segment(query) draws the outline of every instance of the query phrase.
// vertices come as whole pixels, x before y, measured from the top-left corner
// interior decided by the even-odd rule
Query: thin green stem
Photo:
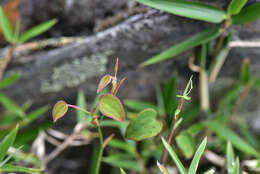
[[[98,128],[99,137],[100,143],[100,148],[97,161],[95,172],[95,174],[99,174],[99,172],[101,164],[103,153],[104,149],[103,144],[103,136],[102,131],[100,125],[100,123],[97,128]],[[102,116],[100,120],[101,121],[102,121],[104,116]]]
[[[90,115],[92,114],[88,111],[75,105],[67,104],[68,107],[72,107],[73,108],[81,111],[89,115]]]

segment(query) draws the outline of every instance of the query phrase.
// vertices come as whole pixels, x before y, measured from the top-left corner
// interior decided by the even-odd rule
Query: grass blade
[[[260,156],[259,152],[256,151],[251,145],[241,138],[236,134],[232,131],[226,127],[223,126],[216,122],[212,122],[207,122],[206,124],[208,128],[209,128],[219,136],[219,137],[231,142],[233,145],[235,147],[241,151],[247,154],[252,156],[257,157],[259,158]]]
[[[184,41],[164,51],[158,55],[155,56],[149,59],[141,64],[143,66],[154,64],[171,58],[187,50],[197,46],[201,44],[206,43],[211,40],[217,37],[221,32],[221,30],[219,29],[213,28],[215,29],[209,29],[200,33],[199,33]]]
[[[232,0],[228,7],[228,13],[232,15],[235,15],[239,13],[244,6],[246,4],[247,0]]]
[[[78,93],[77,102],[77,106],[79,107],[87,110],[87,104],[84,93],[81,89]],[[91,116],[79,110],[75,111],[77,112],[77,122],[82,123],[86,122],[90,122],[91,120]]]
[[[35,169],[22,167],[9,164],[6,164],[8,165],[4,165],[1,169],[0,167],[0,172],[20,172],[34,174],[39,174],[41,173],[41,169]]]
[[[53,20],[50,20],[35,26],[29,29],[19,36],[21,37],[18,38],[18,42],[21,43],[22,43],[28,40],[45,32],[55,25],[57,22],[57,20],[55,19],[51,19]]]
[[[18,126],[16,126],[16,128],[11,131],[2,141],[0,145],[0,161],[2,161],[6,155],[8,151],[9,147],[11,147],[13,144],[15,140],[17,134],[18,128]]]
[[[19,72],[17,72],[7,77],[0,81],[0,89],[2,89],[11,85],[17,81],[21,76],[21,73]]]
[[[0,103],[7,109],[14,114],[15,114],[21,117],[24,117],[25,115],[24,111],[15,103],[9,98],[3,94],[1,92],[0,95]]]
[[[241,12],[237,15],[232,16],[232,23],[235,24],[243,24],[248,23],[254,21],[259,18],[260,18],[260,12],[259,14],[260,8],[260,3],[255,3],[251,5],[250,5],[247,7],[241,10]]]
[[[207,142],[207,138],[204,138],[204,139],[200,145],[195,153],[195,154],[192,161],[189,169],[188,174],[196,174],[197,169],[198,167],[199,161],[206,147]]]
[[[157,165],[160,170],[163,174],[170,174],[170,172],[162,165],[157,161]]]
[[[162,140],[165,147],[174,161],[181,174],[187,174],[187,172],[180,160],[177,155],[174,151],[172,147],[168,144],[164,138],[162,136]]]
[[[1,6],[0,7],[0,25],[3,32],[5,38],[8,42],[12,42],[14,37],[14,32],[10,22],[6,15]]]
[[[227,164],[227,168],[228,174],[233,174],[234,170],[234,166],[233,166],[235,158],[234,153],[231,142],[229,141],[227,145],[226,154]]]
[[[121,174],[126,174],[126,173],[121,167],[120,170]]]
[[[214,23],[219,23],[224,20],[225,16],[225,13],[223,9],[217,8],[204,3],[191,1],[185,0],[135,0],[138,2],[144,4],[148,6],[162,10],[173,14],[185,17]]]
[[[237,156],[235,163],[234,170],[234,174],[240,174],[240,164],[239,159]]]

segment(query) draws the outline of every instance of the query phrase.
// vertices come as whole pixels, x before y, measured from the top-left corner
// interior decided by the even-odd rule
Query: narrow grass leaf
[[[215,172],[215,170],[213,169],[211,169],[207,171],[203,174],[214,174]]]
[[[197,46],[201,44],[206,43],[211,40],[216,38],[221,32],[221,30],[219,29],[213,28],[215,29],[209,29],[205,31],[201,32],[182,42],[164,51],[158,55],[155,56],[149,59],[141,64],[143,66],[154,64],[172,58],[177,55],[187,50]],[[152,0],[151,2],[153,2]]]
[[[229,5],[228,8],[228,13],[232,15],[235,15],[239,13],[244,6],[248,0],[232,0]]]
[[[114,147],[115,148],[124,150],[129,153],[134,155],[135,151],[135,146],[133,146],[133,145],[123,141],[116,139],[111,139],[111,141],[107,144],[111,147]]]
[[[78,93],[77,102],[77,106],[84,109],[87,109],[87,104],[84,93],[81,89]],[[77,112],[77,122],[82,123],[86,122],[90,122],[91,121],[91,117],[85,113],[79,110],[75,111]]]
[[[126,174],[126,173],[121,167],[120,170],[121,174]]]
[[[23,146],[21,146],[15,150],[16,151],[12,153],[7,156],[0,164],[0,168],[6,164],[15,154],[23,148]]]
[[[21,76],[21,73],[19,72],[17,72],[7,77],[0,81],[0,89],[2,89],[7,87],[11,85],[17,81]]]
[[[160,170],[163,174],[170,174],[170,172],[161,164],[157,161],[157,165]]]
[[[2,141],[0,145],[0,161],[2,161],[6,155],[8,151],[8,150],[13,144],[15,140],[17,134],[18,128],[18,126],[16,126]]]
[[[249,143],[248,143],[243,139],[241,138],[236,134],[232,131],[226,127],[223,126],[216,122],[211,121],[206,123],[206,126],[218,135],[219,137],[231,142],[233,145],[235,147],[241,151],[249,155],[256,157],[260,157],[259,151],[258,153]]]
[[[49,108],[50,107],[45,106],[43,107],[42,107],[34,111],[33,111],[27,115],[27,116],[23,118],[23,120],[19,122],[19,124],[21,127],[27,125],[35,120],[46,112]]]
[[[135,0],[138,2],[144,4],[148,6],[162,10],[173,14],[189,18],[194,19],[215,23],[219,23],[224,20],[225,16],[225,11],[222,9],[215,7],[209,5],[204,3],[194,1],[182,0],[158,0],[154,1],[148,0]]]
[[[5,38],[8,42],[12,42],[14,38],[14,32],[10,22],[6,15],[1,6],[0,7],[0,25],[3,32]]]
[[[177,79],[177,74],[175,73],[165,84],[162,91],[163,97],[166,113],[169,115],[173,115],[174,113],[174,111],[177,107],[177,102],[175,97],[176,93]]]
[[[41,169],[26,168],[24,167],[14,165],[8,164],[4,165],[4,166],[0,168],[0,172],[9,172],[7,173],[12,172],[20,172],[34,174],[39,174],[41,173]]]
[[[188,174],[196,174],[196,173],[200,159],[206,147],[207,142],[207,138],[204,138],[204,139],[200,145],[195,153],[195,154],[192,161],[188,171]]]
[[[243,24],[251,22],[256,20],[260,18],[260,12],[259,14],[260,8],[260,3],[258,2],[256,2],[241,10],[239,14],[232,16],[232,23],[235,24]]]
[[[251,77],[250,66],[249,59],[244,59],[240,72],[240,80],[242,84],[246,84],[250,81]]]
[[[0,103],[7,109],[12,113],[17,115],[21,117],[24,117],[25,115],[24,111],[15,103],[8,97],[6,96],[2,93],[0,93]]]
[[[226,151],[227,167],[228,174],[233,174],[234,170],[234,165],[233,165],[235,161],[234,151],[233,150],[232,145],[230,141],[228,141],[227,147]]]
[[[239,127],[242,134],[249,143],[256,148],[259,148],[260,146],[260,142],[258,138],[253,135],[248,126],[248,124],[246,120],[245,119],[241,119],[240,122]]]
[[[124,100],[124,103],[126,107],[135,111],[139,112],[145,109],[149,109],[150,108],[155,110],[158,111],[158,107],[156,105],[146,102],[135,100]]]
[[[240,174],[240,165],[239,158],[237,157],[235,162],[234,169],[234,174]]]
[[[100,112],[106,116],[118,121],[125,121],[125,112],[122,104],[119,99],[115,96],[110,94],[105,94],[101,96],[99,100],[98,107],[100,111]]]
[[[45,32],[55,25],[57,22],[56,18],[51,20],[47,21],[33,27],[29,29],[23,33],[19,36],[18,41],[20,43],[22,43],[28,40],[41,34]]]
[[[177,155],[174,151],[172,147],[166,142],[166,141],[162,136],[162,139],[164,146],[167,150],[174,161],[181,174],[187,174],[187,172],[180,160]]]

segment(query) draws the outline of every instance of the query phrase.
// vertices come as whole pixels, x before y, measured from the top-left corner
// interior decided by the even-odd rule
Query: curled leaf
[[[54,106],[52,111],[53,121],[55,122],[60,118],[64,116],[67,112],[68,110],[68,106],[66,102],[61,100],[62,101],[58,101]]]
[[[124,121],[125,119],[125,112],[122,104],[119,99],[115,96],[111,94],[105,94],[101,96],[99,100],[98,107],[100,111],[100,112],[106,116],[118,121]]]
[[[103,89],[111,82],[112,76],[108,75],[104,75],[106,76],[103,76],[99,83],[98,87],[97,92],[98,93]]]

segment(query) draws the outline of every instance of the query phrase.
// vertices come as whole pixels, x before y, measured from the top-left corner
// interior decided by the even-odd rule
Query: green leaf
[[[247,142],[251,143],[250,144],[256,148],[260,147],[260,141],[253,135],[248,126],[248,124],[245,119],[241,119],[240,122],[239,127],[242,134],[245,138]]]
[[[194,153],[196,149],[195,148],[195,143],[193,138],[190,133],[186,132],[184,132],[180,133],[176,138],[176,141],[178,146],[182,151],[186,158],[191,158]]]
[[[3,32],[5,38],[8,42],[12,42],[14,37],[14,32],[10,22],[3,10],[1,6],[0,7],[0,25]]]
[[[110,75],[107,75],[103,76],[98,85],[97,92],[98,93],[103,89],[111,82],[112,78],[112,76]]]
[[[204,3],[192,1],[184,0],[136,0],[136,1],[151,7],[159,9],[173,14],[189,18],[194,19],[215,23],[219,23],[224,20],[225,16],[225,11],[222,9],[214,7]]]
[[[118,168],[121,168],[129,170],[138,171],[140,172],[141,170],[137,162],[132,157],[132,155],[119,153],[120,154],[116,154],[110,155],[107,157],[103,157],[103,159],[102,161],[111,165]]]
[[[187,172],[180,160],[177,155],[174,151],[172,147],[168,144],[164,138],[162,136],[162,140],[165,147],[174,161],[181,174],[187,174]]]
[[[226,127],[223,126],[216,122],[211,121],[206,123],[207,127],[209,128],[219,136],[219,137],[231,142],[233,145],[235,147],[241,151],[252,156],[259,157],[260,157],[259,151],[258,153],[250,144],[249,144],[232,131]]]
[[[170,172],[162,165],[157,161],[157,165],[160,170],[163,174],[170,174]]]
[[[24,117],[25,115],[24,111],[15,103],[9,98],[3,94],[1,92],[0,95],[0,103],[7,109],[12,113],[17,115],[21,117]]]
[[[126,142],[118,140],[113,138],[113,139],[110,140],[108,144],[110,146],[115,148],[124,150],[129,153],[134,155],[135,151],[135,146],[132,145]]]
[[[105,115],[106,116],[118,121],[125,121],[125,112],[123,106],[120,101],[117,97],[111,94],[105,94],[100,97],[98,107],[101,113]]]
[[[176,92],[177,80],[176,76],[177,78],[176,72],[173,77],[172,77],[167,81],[163,87],[163,93],[162,91],[164,103],[165,107],[165,109],[168,115],[172,115],[174,114],[174,110],[175,110],[177,106],[176,97],[175,99]]]
[[[234,174],[240,174],[240,166],[239,159],[237,156],[235,163],[234,170]]]
[[[42,107],[30,113],[25,117],[24,118],[23,120],[19,122],[19,124],[22,128],[22,126],[27,125],[32,122],[46,112],[49,108],[50,107],[45,106],[43,107]]]
[[[15,140],[17,134],[18,128],[18,126],[16,126],[2,141],[0,145],[0,161],[2,161],[6,155],[8,151],[9,147],[11,147],[13,144]]]
[[[259,14],[260,7],[260,3],[252,3],[254,4],[250,5],[247,7],[241,10],[241,12],[239,14],[232,16],[232,23],[235,24],[243,24],[251,22],[257,20],[259,17],[260,19],[260,12]]]
[[[246,84],[250,81],[251,77],[250,66],[249,59],[244,59],[240,72],[240,82],[241,80],[242,84]]]
[[[23,146],[20,146],[20,147],[16,149],[13,153],[9,154],[0,164],[0,168],[6,164],[15,154],[23,148]]]
[[[254,79],[252,83],[252,86],[256,88],[260,88],[260,79],[258,78],[259,79]]]
[[[158,55],[155,56],[142,63],[143,66],[150,65],[156,63],[161,62],[165,60],[169,59],[187,50],[197,46],[201,44],[206,43],[211,40],[215,39],[221,32],[221,30],[219,29],[213,28],[215,29],[209,29],[205,31],[201,32],[182,42],[164,51]]]
[[[199,161],[206,147],[207,142],[207,138],[204,138],[204,139],[198,148],[194,156],[190,166],[189,169],[188,174],[196,174],[197,169],[198,167]]]
[[[158,111],[158,109],[156,105],[146,102],[134,100],[124,100],[124,103],[127,108],[128,106],[128,108],[138,112],[142,111],[142,110],[151,108],[157,111]]]
[[[81,89],[78,93],[77,102],[77,106],[84,109],[87,109],[87,104],[85,98],[84,93]],[[87,116],[86,113],[83,112],[79,110],[75,111],[77,112],[77,121],[80,123],[90,122],[91,120],[91,116]]]
[[[238,14],[247,2],[247,0],[232,0],[229,5],[228,8],[228,13],[232,15],[234,15]]]
[[[162,124],[160,121],[156,120],[156,111],[152,109],[146,109],[141,112],[140,112],[136,118],[131,121],[126,130],[126,137],[129,139],[133,140],[138,141],[155,136],[162,130]]]
[[[121,174],[126,174],[126,173],[121,167],[120,170]]]
[[[18,41],[20,43],[22,43],[28,40],[41,34],[45,32],[55,25],[57,22],[56,18],[51,20],[47,21],[33,27],[29,29],[23,33],[19,36]]]
[[[203,174],[214,174],[215,172],[215,170],[213,169],[211,169],[206,172]]]
[[[20,172],[32,174],[39,174],[41,173],[41,169],[35,169],[22,167],[9,164],[8,164],[4,165],[4,166],[0,168],[0,172]]]
[[[235,161],[234,151],[233,150],[231,142],[229,141],[227,145],[226,155],[227,167],[228,174],[233,174],[234,170],[234,166],[233,165]]]
[[[0,89],[2,89],[11,85],[17,81],[21,76],[21,73],[19,72],[17,72],[7,77],[0,81]]]
[[[53,121],[55,122],[66,114],[68,110],[68,106],[66,102],[61,100],[62,101],[58,101],[54,106],[52,111]]]

